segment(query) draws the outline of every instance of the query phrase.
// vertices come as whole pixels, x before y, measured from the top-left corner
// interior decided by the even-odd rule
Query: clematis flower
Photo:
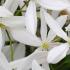
[[[47,37],[47,34],[46,34],[47,31],[46,31],[47,30],[46,22],[44,21],[44,17],[42,16],[43,14],[42,14],[43,13],[41,9],[41,17],[42,19],[41,19],[41,39],[39,38],[35,34],[36,33],[36,30],[34,29],[34,30],[32,30],[33,28],[32,27],[34,27],[35,29],[36,25],[34,21],[35,19],[32,18],[36,17],[36,16],[33,16],[34,12],[35,9],[34,8],[35,8],[35,5],[33,4],[34,2],[30,2],[26,13],[26,16],[28,16],[28,17],[26,17],[26,20],[29,22],[29,26],[26,25],[26,28],[28,27],[28,29],[25,30],[22,30],[22,29],[18,30],[17,29],[15,31],[13,29],[12,34],[15,40],[19,41],[19,42],[24,43],[24,44],[31,45],[31,46],[41,46],[42,45],[45,48],[45,47],[48,47],[48,43],[46,43],[46,41],[50,43],[51,40],[50,41],[48,41],[49,39],[47,40],[46,36]],[[61,52],[64,52],[64,51],[67,52],[68,49],[70,48],[67,48],[67,44],[66,45],[63,44],[61,45],[63,49],[63,50],[62,49],[60,53],[58,53],[58,55],[51,59],[53,60],[53,63],[56,63],[56,61],[55,58],[59,58],[57,56],[62,53]],[[59,17],[59,19],[57,19],[58,21],[57,22],[62,23],[62,25],[60,25],[62,27],[64,25],[65,22],[63,21],[64,20],[66,21],[67,16],[66,15],[61,17]],[[62,57],[62,55],[60,55],[61,58],[60,59],[62,59],[65,56],[65,53],[64,56]],[[18,63],[16,62],[15,66],[17,64],[18,65],[19,63],[21,63],[20,61]],[[56,33],[54,31],[52,33],[55,33],[54,35],[56,36]],[[30,14],[27,14],[28,12],[30,12]],[[31,17],[33,20],[30,19]],[[66,46],[63,48],[63,46]],[[48,55],[49,55],[49,52],[48,52]],[[21,34],[23,34],[23,36]],[[58,46],[59,48],[61,48]],[[48,62],[50,62],[49,60]],[[29,17],[30,16],[30,18]],[[42,42],[44,42],[42,43]],[[33,8],[34,7],[34,8]],[[30,19],[30,20],[29,20]],[[61,20],[60,19],[61,19]],[[28,23],[27,23],[28,24]],[[57,23],[58,24],[58,23]],[[31,29],[30,28],[31,28]],[[31,30],[32,30],[32,31]],[[42,39],[42,40],[41,40]],[[53,49],[52,49],[53,50]],[[57,52],[57,51],[56,52]],[[59,52],[59,51],[58,51]],[[54,60],[53,59],[54,59]],[[59,60],[58,60],[59,61]],[[23,61],[24,62],[24,61]],[[21,64],[20,64],[21,65]],[[24,66],[24,65],[23,65]],[[18,66],[17,66],[18,67]],[[15,68],[15,67],[14,67]],[[20,68],[21,68],[21,67]]]
[[[62,29],[58,23],[54,18],[53,20],[53,17],[44,10],[44,13],[45,19],[47,23],[51,30],[52,29],[56,35],[62,38],[66,41],[68,42],[66,43],[64,43],[59,46],[54,48],[48,52],[48,54],[47,59],[48,63],[56,63],[63,59],[66,55],[68,50],[69,50],[69,41],[70,43],[69,38],[67,35]],[[49,21],[49,19],[50,19],[50,20]],[[54,57],[53,58],[53,56],[54,56]]]
[[[25,23],[26,29],[22,30],[22,29],[17,30],[19,29],[15,29],[11,30],[11,33],[14,39],[22,43],[33,46],[42,46],[40,45],[44,46],[41,44],[47,45],[45,46],[49,46],[45,43],[50,43],[51,41],[53,41],[48,38],[49,36],[47,38],[47,29],[46,22],[45,21],[42,13],[43,13],[42,9],[40,15],[41,13],[41,31],[40,29],[41,36],[41,40],[40,38],[36,36],[37,22],[36,9],[35,3],[32,1],[31,0],[27,9],[27,11],[25,15],[25,21],[26,25]],[[61,22],[62,22],[62,24],[61,27],[63,26],[65,22],[64,22],[61,21],[65,20],[66,20],[67,16],[62,16],[58,18],[57,21],[61,23]],[[54,37],[57,35],[53,35]],[[60,19],[61,19],[61,20],[60,21]],[[22,35],[21,36],[21,34],[22,34]],[[51,35],[51,34],[50,33],[50,35]],[[46,41],[47,41],[48,42],[46,42]]]

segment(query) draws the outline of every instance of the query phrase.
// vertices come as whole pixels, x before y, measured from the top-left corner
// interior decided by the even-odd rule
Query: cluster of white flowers
[[[64,58],[65,58],[67,54],[70,54],[69,50],[70,44],[70,37],[69,39],[70,33],[66,34],[70,31],[70,26],[69,22],[68,24],[66,23],[69,19],[70,21],[70,1],[68,0],[5,0],[5,4],[4,2],[0,7],[0,70],[50,70],[49,64],[55,64],[59,62]],[[27,45],[37,47],[37,48],[33,53],[26,57],[24,57],[25,55],[25,45]],[[14,16],[15,11],[17,10],[18,6],[22,9],[22,10],[19,10],[22,12],[22,16]],[[5,44],[6,38],[5,34],[7,34],[8,37],[10,42],[10,46],[6,46]],[[12,40],[18,41],[19,42],[18,46],[17,44],[14,44],[12,47],[11,39],[12,37]],[[60,39],[65,41],[64,43],[59,41],[58,39],[56,43],[56,41],[54,40],[58,38],[60,38]],[[40,29],[39,34],[40,32],[40,36],[37,36],[36,32],[38,31],[37,27]],[[27,4],[25,10],[26,8],[26,12],[24,12],[22,11],[24,6]],[[66,32],[63,29],[64,25],[68,25],[66,28],[65,26]],[[10,51],[10,56],[12,61],[10,61],[9,54]],[[39,18],[41,22],[36,22],[38,21],[38,17]],[[40,27],[37,26],[39,25],[40,23]],[[39,8],[39,12],[37,11]],[[14,51],[13,53],[13,49],[15,49]],[[27,1],[28,3],[28,4],[26,3]],[[39,65],[41,64],[42,66]],[[9,30],[9,34],[8,32]]]

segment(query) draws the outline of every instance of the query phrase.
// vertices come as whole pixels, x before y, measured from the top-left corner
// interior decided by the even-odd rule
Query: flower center
[[[42,48],[47,49],[49,48],[49,46],[48,42],[43,42],[41,46]]]
[[[5,29],[6,27],[4,24],[0,23],[0,28],[1,28]]]

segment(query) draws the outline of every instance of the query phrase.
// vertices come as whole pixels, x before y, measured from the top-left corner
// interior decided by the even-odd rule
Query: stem
[[[53,66],[51,65],[50,64],[51,70],[54,70]]]
[[[13,61],[14,59],[14,51],[12,46],[12,42],[11,38],[7,29],[5,30],[9,39],[10,43],[10,60]]]
[[[24,2],[24,4],[20,10],[19,9],[15,15],[18,15],[26,5],[29,5],[27,4],[31,1],[29,0],[26,2]]]

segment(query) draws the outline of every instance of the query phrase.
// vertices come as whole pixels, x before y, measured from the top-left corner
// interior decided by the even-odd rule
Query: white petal
[[[2,51],[5,55],[8,61],[10,61],[10,46],[6,46],[2,48]]]
[[[35,59],[34,61],[33,59],[32,66],[32,70],[45,70],[41,67],[40,66]]]
[[[62,10],[66,9],[69,5],[68,3],[60,0],[36,0],[37,2],[38,3],[43,7],[47,9],[56,10]]]
[[[67,19],[67,15],[63,15],[63,16],[58,17],[56,20],[60,26],[62,28],[64,25]],[[53,32],[54,31],[50,29],[50,31],[49,31],[47,39],[49,42],[53,40],[56,36],[57,35]]]
[[[3,35],[1,28],[0,29],[0,52],[2,48],[4,46]]]
[[[41,20],[41,29],[40,29],[42,41],[43,39],[45,42],[47,35],[47,27],[44,16],[43,15],[43,10],[42,8],[40,12]]]
[[[3,6],[5,7],[13,13],[14,13],[18,6],[18,2],[20,1],[16,0],[6,0],[6,1]]]
[[[2,52],[0,52],[0,67],[1,67],[5,70],[11,70],[11,68],[6,58]]]
[[[36,6],[34,2],[32,0],[31,2],[30,0],[29,5],[26,12],[25,16],[26,20],[26,24],[27,30],[31,32],[33,34],[37,33],[36,32],[37,26],[37,19],[36,10]]]
[[[34,60],[34,59],[38,61],[39,64],[45,62],[47,60],[45,60],[47,55],[47,51],[38,51],[38,48],[37,51],[36,51],[27,57],[22,59],[18,60],[15,61],[10,63],[12,67],[13,68],[17,68],[18,70],[18,68],[23,70],[27,70],[31,68],[32,61]]]
[[[56,34],[50,29],[50,30],[47,37],[47,41],[50,42],[55,38]]]
[[[14,15],[4,7],[2,6],[0,6],[0,17],[8,17]]]
[[[59,17],[56,19],[56,20],[61,27],[63,27],[67,19],[67,15],[63,15]]]
[[[14,45],[15,49],[14,52],[15,50],[14,55],[14,60],[16,60],[24,57],[25,55],[25,45],[23,44],[18,44],[20,45],[16,45],[16,48]]]
[[[58,22],[56,20],[55,21],[51,15],[44,11],[44,14],[46,22],[50,28],[51,29],[53,30],[56,35],[62,38],[67,41],[68,41],[68,38],[66,34],[61,28]]]
[[[49,65],[47,62],[47,61],[44,63],[42,63],[42,67],[46,70],[50,70]]]
[[[39,47],[41,43],[41,40],[37,37],[32,34],[26,30],[22,29],[11,29],[11,33],[14,39],[18,41],[27,45],[35,46]]]
[[[24,25],[25,21],[24,16],[18,16],[20,17],[16,16],[11,16],[13,17],[2,18],[0,19],[1,23],[2,23],[8,27],[11,28],[20,28],[18,27],[24,28],[25,27],[25,23]]]
[[[59,15],[60,11],[55,11],[54,9],[51,13],[51,15],[55,18],[57,18]]]
[[[66,43],[64,44],[63,44],[59,46],[55,47],[48,52],[47,61],[49,63],[53,63],[53,64],[57,63],[63,59],[66,55],[69,49],[69,45]]]

